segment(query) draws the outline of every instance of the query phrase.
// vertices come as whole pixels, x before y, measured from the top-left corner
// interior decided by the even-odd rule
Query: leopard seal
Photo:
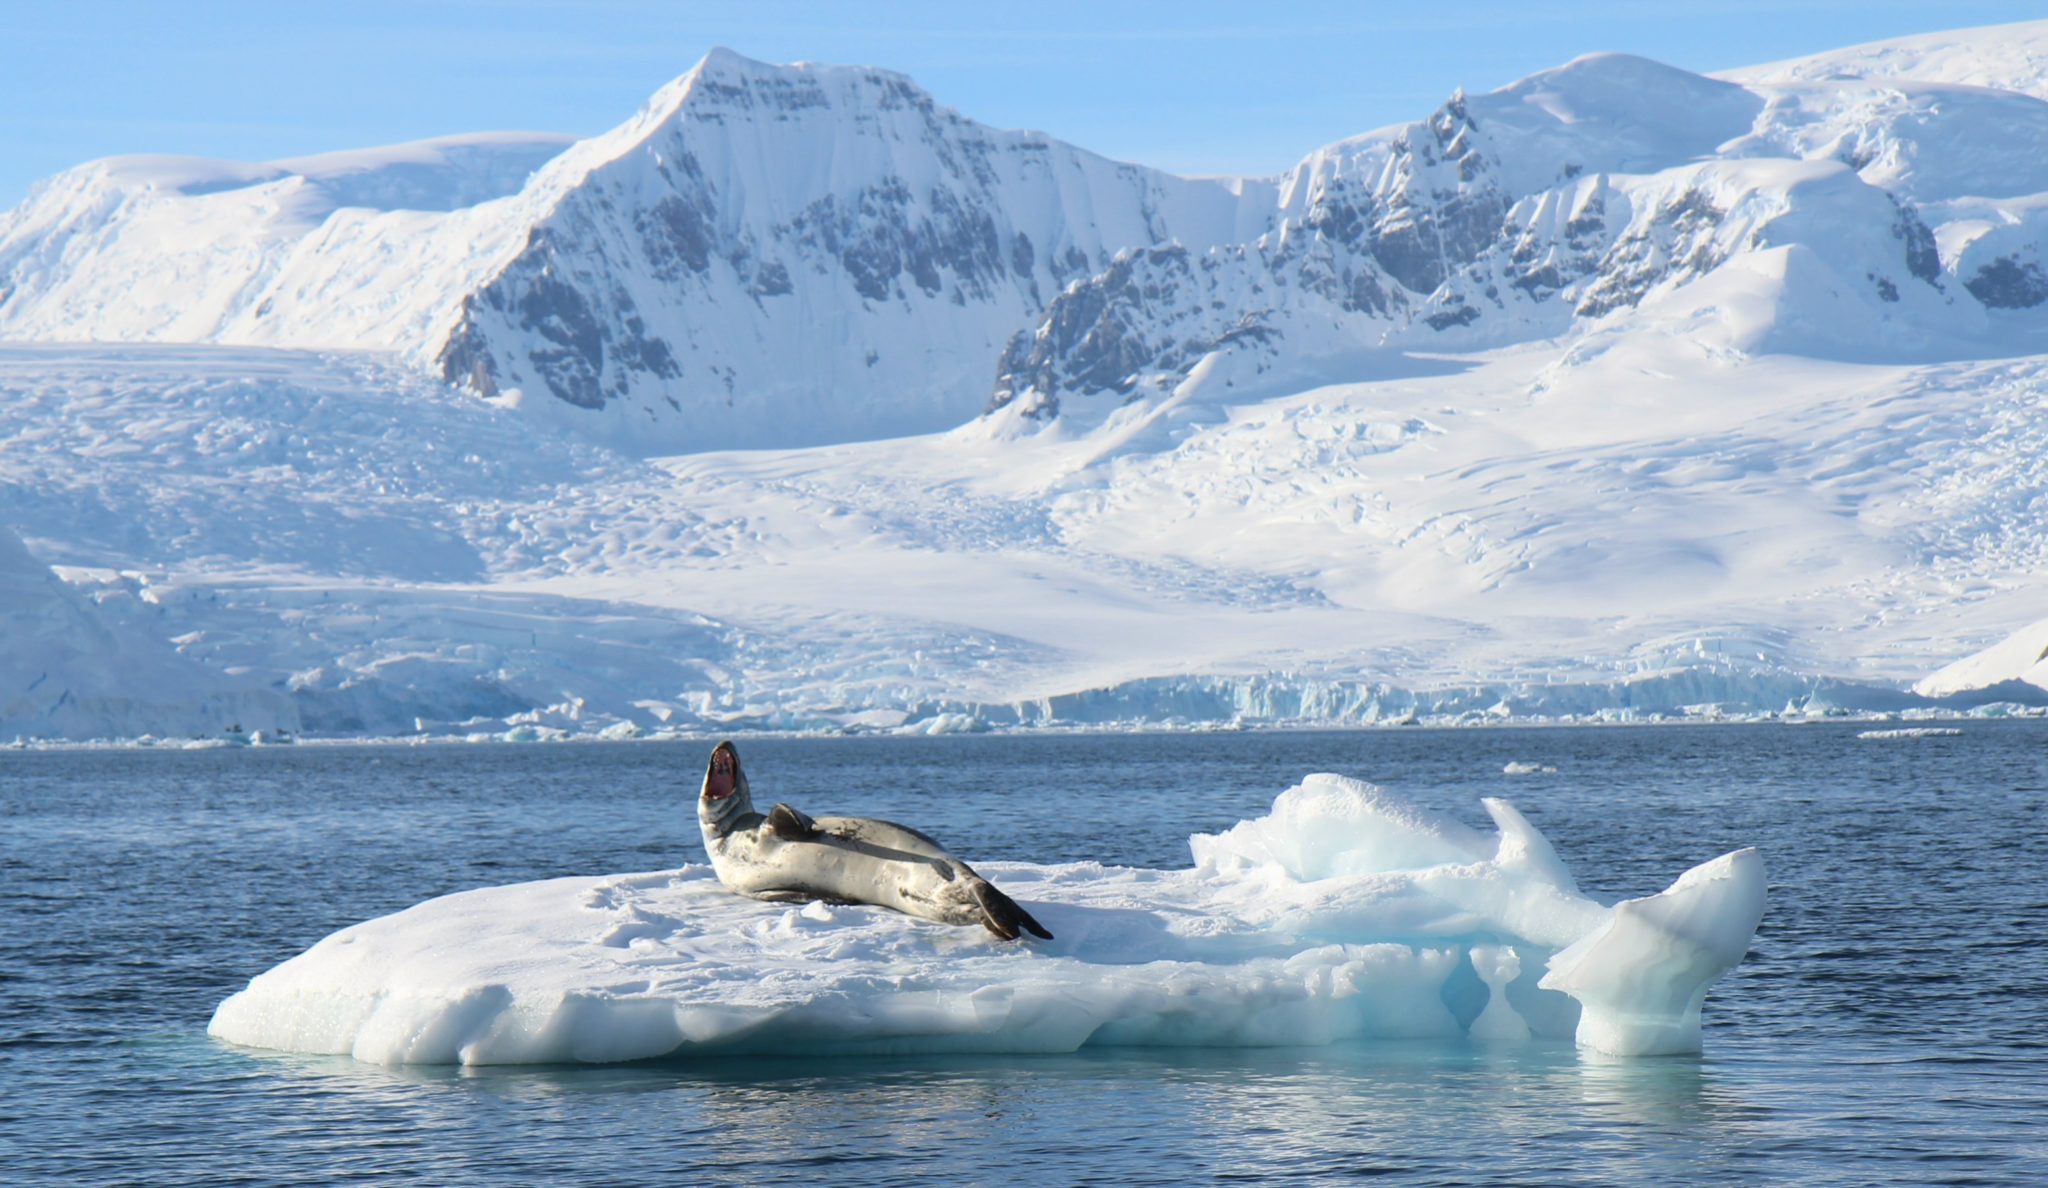
[[[1020,906],[928,836],[904,826],[871,818],[810,817],[780,802],[764,814],[755,811],[737,749],[728,740],[713,748],[697,806],[704,844],[719,881],[729,890],[758,899],[782,902],[824,901],[878,905],[939,923],[982,926],[1003,940],[1016,939],[1024,930],[1047,940],[1053,935]]]

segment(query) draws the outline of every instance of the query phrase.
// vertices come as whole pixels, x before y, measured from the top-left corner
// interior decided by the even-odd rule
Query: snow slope
[[[322,254],[330,227],[367,223],[413,231],[435,223],[429,212],[455,211],[518,192],[534,171],[573,142],[564,136],[502,133],[460,136],[262,164],[167,156],[132,156],[93,161],[37,184],[23,203],[0,219],[0,333],[11,339],[189,342],[249,337],[248,325],[271,322],[285,289],[305,284],[306,256]],[[342,342],[361,332],[359,326],[339,324],[323,342]]]
[[[1711,983],[1741,960],[1765,907],[1764,865],[1752,849],[1696,866],[1664,893],[1605,908],[1581,894],[1546,839],[1505,801],[1485,801],[1500,833],[1491,838],[1393,801],[1375,788],[1335,775],[1313,775],[1279,797],[1270,816],[1191,839],[1196,865],[1179,871],[992,863],[983,869],[1048,925],[1056,940],[1010,943],[863,905],[787,907],[745,899],[721,888],[707,867],[601,878],[566,878],[458,893],[335,933],[220,1004],[208,1031],[233,1043],[394,1063],[600,1062],[710,1053],[1066,1052],[1088,1045],[1280,1046],[1370,1038],[1460,1038],[1505,1042],[1575,1034],[1582,1044],[1617,1056],[1699,1051],[1701,1003]]]
[[[2048,99],[2048,22],[2034,21],[1915,35],[1863,44],[1805,57],[1724,72],[1719,77],[1742,84],[1823,83],[1864,80],[1943,83],[2007,91]]]
[[[882,70],[762,65],[716,52],[618,129],[586,142],[483,137],[259,167],[184,162],[98,163],[50,182],[0,226],[0,334],[129,342],[0,346],[0,515],[103,610],[240,688],[283,693],[313,733],[781,728],[948,729],[1043,723],[1402,721],[1413,715],[1630,717],[2041,699],[2022,681],[1910,683],[2048,613],[2048,448],[2036,227],[2047,204],[2044,104],[2012,70],[2047,25],[1945,35],[1906,79],[1883,78],[1883,47],[1710,79],[1627,56],[1597,55],[1315,152],[1274,182],[1186,182],[965,120]],[[2003,91],[1959,81],[1969,45],[2005,74]],[[126,732],[116,717],[60,733]]]
[[[2005,688],[2020,696],[2028,695],[2026,690],[2013,685],[2027,685],[2048,689],[2048,618],[2030,624],[1991,646],[1944,667],[1915,684],[1915,691],[1928,696],[1946,696],[1960,691],[1993,688]]]

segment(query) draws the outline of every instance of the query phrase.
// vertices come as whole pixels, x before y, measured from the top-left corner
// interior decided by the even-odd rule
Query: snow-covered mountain
[[[1370,353],[1464,351],[1567,337],[1676,332],[1729,351],[1877,361],[1980,357],[2039,349],[2048,283],[2041,261],[2048,196],[2048,103],[2031,95],[1946,82],[1859,77],[1808,82],[1797,68],[1738,81],[1702,77],[1625,55],[1593,55],[1481,96],[1456,95],[1430,117],[1311,153],[1280,185],[1272,228],[1254,240],[1207,251],[1138,250],[1058,300],[1006,350],[991,403],[1045,419],[1074,397],[1167,392],[1204,367],[1204,383],[1277,390],[1310,376],[1348,379]]]
[[[1725,349],[1893,358],[1978,357],[2034,327],[1996,316],[2048,302],[2042,247],[2048,178],[2048,100],[1954,79],[2025,79],[2024,25],[1980,68],[1963,64],[1989,37],[1922,38],[1710,79],[1626,55],[1593,55],[1481,96],[1456,95],[1428,118],[1323,147],[1278,180],[1187,180],[1102,159],[1036,134],[993,131],[940,106],[904,77],[873,69],[768,65],[716,50],[617,129],[568,149],[561,137],[485,135],[256,166],[173,158],[122,158],[88,164],[45,183],[0,225],[0,334],[9,338],[197,342],[392,350],[481,395],[541,399],[581,434],[643,452],[873,439],[951,427],[987,404],[1048,415],[1064,397],[1172,388],[1213,355],[1212,382],[1272,391],[1309,377],[1346,378],[1373,352],[1467,350],[1604,330],[1637,315],[1689,324],[1705,306]]]
[[[1206,247],[1255,232],[1240,221],[1271,184],[1181,178],[1101,158],[1034,133],[993,131],[939,105],[903,76],[875,69],[768,65],[716,50],[616,129],[566,150],[558,138],[471,138],[257,167],[145,157],[92,163],[43,184],[0,228],[0,334],[11,338],[199,342],[396,351],[479,394],[553,398],[580,433],[645,452],[866,439],[948,428],[979,411],[996,351],[1064,285],[1097,272],[1119,248],[1175,241]],[[432,179],[418,177],[423,156],[440,163]]]
[[[882,70],[758,64],[716,52],[613,132],[571,145],[543,136],[468,137],[258,167],[148,158],[94,163],[49,181],[1,223],[0,519],[14,528],[71,592],[76,641],[130,632],[241,697],[282,700],[311,733],[760,727],[926,729],[1053,722],[1404,721],[1412,715],[1624,717],[2041,700],[2012,655],[1912,682],[2048,613],[2048,299],[2037,232],[2048,195],[2047,23],[1922,38],[1708,78],[1627,56],[1595,55],[1315,152],[1277,180],[1189,181],[1106,161],[1034,134],[983,129]],[[115,672],[82,643],[69,671]]]

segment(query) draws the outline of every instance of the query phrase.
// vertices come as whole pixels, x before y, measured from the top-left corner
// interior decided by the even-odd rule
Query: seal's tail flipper
[[[1021,929],[1043,939],[1053,939],[1052,934],[1007,895],[984,880],[977,880],[973,885],[973,892],[983,914],[983,923],[993,933],[1003,940],[1017,939]]]

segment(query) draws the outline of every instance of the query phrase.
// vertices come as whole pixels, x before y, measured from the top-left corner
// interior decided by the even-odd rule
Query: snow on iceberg
[[[708,867],[601,877],[572,877],[457,893],[340,931],[254,980],[218,1007],[208,1031],[229,1043],[394,1063],[555,1063],[734,1053],[1066,1052],[1090,1045],[1276,1046],[1375,1038],[1471,1037],[1493,1041],[1576,1034],[1580,1044],[1621,1055],[1698,1051],[1700,1005],[1709,985],[1742,958],[1764,908],[1764,872],[1753,849],[1695,867],[1664,893],[1605,908],[1581,894],[1549,842],[1508,803],[1485,800],[1498,832],[1490,836],[1403,804],[1363,782],[1315,774],[1281,795],[1268,816],[1190,840],[1196,864],[1173,872],[1085,863],[981,865],[1058,936],[1049,943],[1011,943],[865,906],[771,905],[724,892]]]

